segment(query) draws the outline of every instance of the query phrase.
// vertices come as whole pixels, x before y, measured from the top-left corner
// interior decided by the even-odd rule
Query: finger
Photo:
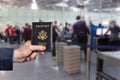
[[[36,59],[37,55],[37,53],[35,52],[33,52],[30,57],[30,60],[32,60]]]
[[[34,50],[43,51],[47,48],[45,46],[35,45],[30,45],[29,48],[31,51],[36,51]]]
[[[24,63],[30,60],[27,58],[25,58],[20,61],[18,62],[20,63]]]
[[[26,61],[30,61],[30,57],[29,56],[26,60]]]
[[[24,60],[24,62],[31,61],[36,59],[37,53],[33,52],[35,53],[33,53],[28,57]]]

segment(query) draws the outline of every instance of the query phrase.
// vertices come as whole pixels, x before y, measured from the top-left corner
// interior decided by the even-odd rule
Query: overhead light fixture
[[[36,3],[36,0],[32,0],[33,3]]]
[[[1,4],[0,7],[1,8],[2,8]]]
[[[38,8],[36,0],[32,0],[32,2],[31,9],[36,10],[38,10]]]
[[[88,5],[89,4],[91,0],[87,0],[83,2],[85,4],[83,5]]]
[[[63,0],[63,2],[68,2],[70,0]]]
[[[78,8],[74,7],[70,7],[71,10],[75,12],[78,12]]]
[[[100,11],[98,9],[94,9],[93,11]]]
[[[120,7],[118,7],[114,10],[116,11],[120,11]]]
[[[109,25],[109,20],[104,20],[102,23],[102,25],[106,25],[105,26]]]
[[[63,7],[68,7],[68,4],[64,2],[62,2],[54,4],[54,6]]]

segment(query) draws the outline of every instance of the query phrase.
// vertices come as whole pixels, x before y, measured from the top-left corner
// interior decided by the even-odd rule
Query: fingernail
[[[44,45],[43,49],[45,50],[46,48]]]

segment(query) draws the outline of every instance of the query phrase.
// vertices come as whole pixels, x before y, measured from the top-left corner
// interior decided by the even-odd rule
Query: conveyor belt
[[[102,79],[102,78],[106,80],[118,80],[116,79],[105,73],[104,74],[103,67],[103,62],[106,61],[107,61],[113,64],[118,65],[120,66],[120,51],[105,51],[103,52],[97,51],[97,76],[96,80],[103,80]],[[99,78],[100,79],[98,79],[98,78]]]

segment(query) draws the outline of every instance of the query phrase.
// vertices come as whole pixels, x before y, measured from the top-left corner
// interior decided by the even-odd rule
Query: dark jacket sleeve
[[[11,48],[0,48],[0,70],[12,70],[13,68],[13,49]]]

